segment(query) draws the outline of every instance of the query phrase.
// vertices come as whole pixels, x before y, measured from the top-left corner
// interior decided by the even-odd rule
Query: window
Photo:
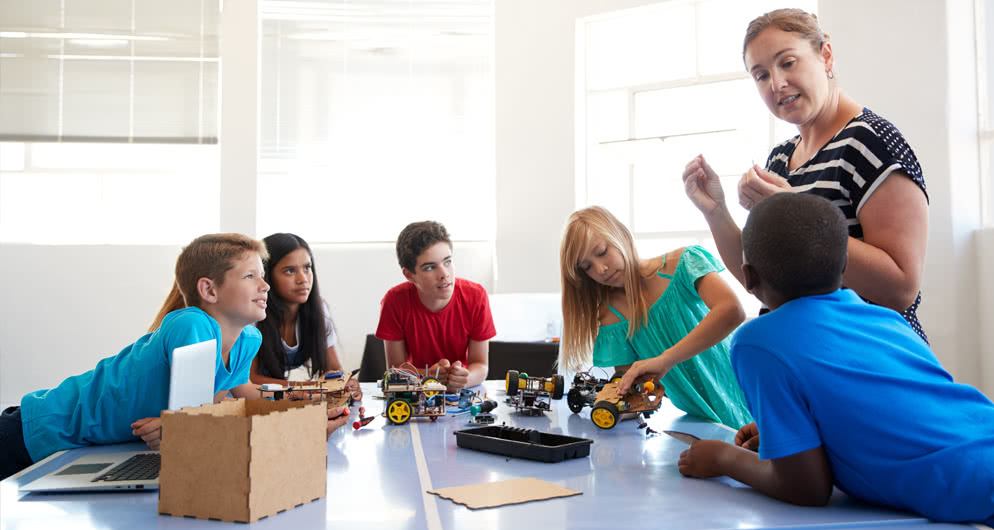
[[[0,143],[0,241],[8,243],[55,244],[184,244],[200,234],[217,231],[219,207],[217,146],[98,143],[11,143]]]
[[[46,244],[181,244],[202,233],[216,231],[219,224],[218,175],[218,44],[219,0],[180,0],[164,3],[153,0],[87,0],[32,2],[0,0],[0,137],[0,242]]]
[[[447,0],[428,2],[351,0],[347,2],[264,0],[260,2],[262,35],[258,234],[307,228],[307,238],[313,242],[351,242],[392,241],[408,222],[427,219],[442,221],[457,240],[490,240],[494,238],[496,218],[493,119],[493,0]]]
[[[578,23],[579,92],[585,97],[578,111],[578,152],[582,154],[577,173],[577,193],[580,204],[599,204],[609,209],[632,230],[641,256],[654,256],[685,245],[699,244],[718,255],[704,218],[685,195],[681,177],[684,167],[696,154],[703,154],[722,179],[728,205],[740,227],[748,212],[737,205],[737,184],[740,177],[753,163],[763,166],[772,146],[798,133],[795,127],[771,117],[742,65],[741,46],[747,24],[757,16],[785,5],[763,0],[704,0],[674,2],[591,17]],[[758,312],[759,303],[727,272],[722,275],[738,293],[750,316]],[[815,13],[815,0],[793,2],[794,6]],[[637,140],[662,136],[666,139]]]
[[[994,225],[994,115],[994,44],[994,0],[975,0],[978,70],[978,104],[980,153],[982,182],[986,188],[983,203],[983,222],[989,226]]]

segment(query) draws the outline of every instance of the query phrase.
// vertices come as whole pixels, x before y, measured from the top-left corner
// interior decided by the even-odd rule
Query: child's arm
[[[150,449],[155,450],[159,449],[161,441],[161,419],[158,417],[148,417],[136,421],[131,424],[133,431],[133,435],[138,436],[147,444]]]
[[[335,345],[333,345],[328,347],[326,357],[326,364],[327,370],[332,371],[342,371],[342,365],[338,357],[337,352]]]
[[[259,389],[257,385],[250,382],[251,383],[245,383],[234,387],[229,390],[232,395],[237,399],[248,399],[246,400],[258,399],[261,397]]]
[[[637,377],[649,375],[656,379],[661,378],[671,369],[678,364],[717,344],[738,327],[745,320],[745,313],[737,297],[725,281],[714,271],[699,278],[695,286],[699,295],[710,310],[692,331],[682,339],[656,357],[635,362],[622,379],[618,386],[618,392],[624,394]]]
[[[451,392],[464,388],[476,386],[483,383],[488,373],[488,363],[489,341],[481,341],[469,340],[467,366],[463,367],[460,361],[456,361],[449,370],[447,390]]]
[[[726,475],[776,499],[795,504],[809,506],[825,506],[832,495],[833,477],[826,453],[822,446],[780,458],[761,460],[755,452],[717,440],[698,440],[680,455],[679,471],[686,476],[704,478]]]
[[[384,340],[385,349],[387,360],[388,368],[398,367],[407,361],[407,354],[406,345],[403,340],[397,341]],[[415,367],[420,375],[427,375],[438,379],[440,383],[447,384],[449,375],[450,366],[448,360],[444,358],[429,367]]]
[[[252,361],[249,377],[250,377],[250,382],[259,385],[267,383],[273,383],[283,385],[287,385],[289,384],[288,380],[269,377],[261,374],[259,371],[259,367],[258,354]]]

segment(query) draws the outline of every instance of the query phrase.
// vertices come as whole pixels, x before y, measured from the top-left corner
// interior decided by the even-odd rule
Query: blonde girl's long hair
[[[264,262],[268,259],[267,249],[262,242],[244,235],[235,233],[223,233],[200,236],[183,248],[177,260],[173,285],[148,331],[153,332],[159,328],[164,317],[170,312],[190,306],[201,307],[201,300],[198,293],[197,284],[200,278],[209,278],[219,286],[223,283],[226,272],[235,266],[235,262],[247,252],[253,252],[259,255]]]
[[[562,357],[569,371],[579,371],[590,361],[593,345],[598,332],[600,308],[606,301],[610,288],[593,280],[579,266],[593,238],[599,236],[621,253],[625,264],[624,285],[625,296],[632,311],[627,333],[629,338],[647,322],[648,305],[640,271],[640,262],[631,233],[620,221],[604,208],[593,206],[576,211],[570,215],[565,226],[560,252],[563,324]]]

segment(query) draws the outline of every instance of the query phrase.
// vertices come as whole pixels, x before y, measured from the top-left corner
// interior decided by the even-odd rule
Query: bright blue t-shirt
[[[898,312],[863,302],[852,290],[842,289],[829,294],[796,299],[741,326],[732,340],[732,364],[760,432],[760,459],[780,458],[822,446],[827,454],[837,487],[853,496],[874,503],[916,512],[939,521],[989,521],[994,517],[994,404],[975,388],[954,382],[927,346]]]
[[[25,445],[32,460],[37,462],[57,451],[94,444],[108,444],[140,440],[132,434],[131,423],[139,419],[158,416],[168,405],[169,377],[172,351],[176,348],[216,338],[217,346],[214,393],[249,382],[250,367],[261,343],[261,335],[254,326],[246,326],[232,347],[227,368],[223,363],[221,353],[222,338],[219,323],[199,308],[190,307],[168,313],[157,330],[140,338],[114,356],[101,360],[93,370],[68,378],[54,389],[34,391],[21,399],[21,415]]]

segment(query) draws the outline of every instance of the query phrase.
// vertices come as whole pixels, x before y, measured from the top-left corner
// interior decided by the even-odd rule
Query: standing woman
[[[764,169],[754,165],[742,176],[738,188],[740,205],[748,209],[767,196],[781,192],[811,193],[827,198],[843,212],[849,224],[848,263],[842,282],[866,300],[899,311],[920,337],[928,341],[916,313],[921,300],[920,287],[926,249],[928,223],[926,187],[918,159],[899,131],[892,124],[842,93],[834,72],[834,57],[829,37],[820,28],[815,16],[798,9],[780,9],[760,16],[749,24],[743,44],[743,59],[761,97],[774,117],[797,125],[800,134],[773,148]],[[743,285],[741,231],[729,214],[717,174],[700,155],[689,162],[683,175],[686,193],[705,216],[723,261]],[[819,244],[819,233],[809,235],[812,246]]]
[[[256,384],[267,383],[288,384],[292,370],[303,367],[306,373],[296,377],[307,379],[321,378],[327,371],[342,369],[336,350],[336,334],[327,305],[320,295],[311,251],[306,241],[296,235],[288,233],[275,233],[263,239],[270,256],[265,265],[265,279],[271,286],[268,298],[265,319],[256,324],[262,335],[262,344],[251,368],[251,381]]]

